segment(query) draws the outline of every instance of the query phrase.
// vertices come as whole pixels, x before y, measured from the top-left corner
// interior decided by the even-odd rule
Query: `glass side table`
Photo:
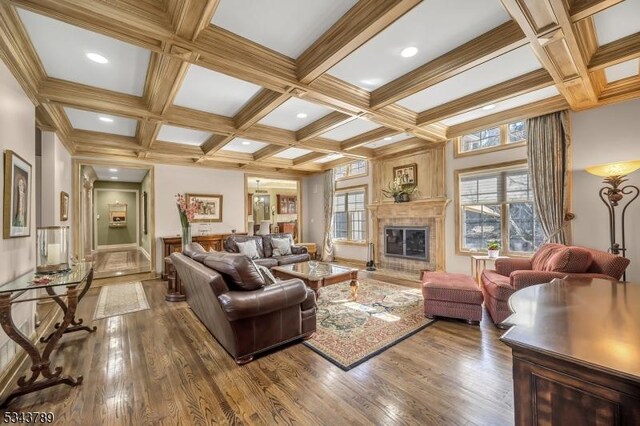
[[[82,376],[74,377],[62,375],[63,367],[51,368],[50,356],[56,344],[64,333],[80,331],[96,332],[96,327],[91,328],[83,325],[83,320],[74,318],[78,303],[90,288],[93,277],[93,267],[91,263],[84,262],[71,266],[70,271],[49,275],[36,275],[33,271],[0,286],[0,324],[7,335],[26,351],[31,360],[30,377],[22,376],[17,380],[17,387],[1,402],[0,407],[5,407],[13,399],[19,396],[60,384],[64,384],[74,387],[80,385],[83,380]],[[12,316],[12,306],[17,304],[42,299],[53,299],[61,308],[63,312],[63,320],[55,325],[55,330],[48,336],[39,340],[46,345],[41,350],[26,336],[17,327]],[[48,295],[36,297],[19,299],[26,291],[44,288]],[[60,293],[55,290],[66,290]]]

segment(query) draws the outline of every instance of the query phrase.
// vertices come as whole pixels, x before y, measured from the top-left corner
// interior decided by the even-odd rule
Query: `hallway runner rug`
[[[371,279],[361,279],[356,301],[350,299],[350,287],[348,281],[320,289],[317,314],[317,330],[310,340],[304,341],[305,345],[339,367],[346,371],[366,361],[430,325],[435,322],[424,317],[422,293],[420,289],[391,284]]]
[[[143,310],[150,309],[142,283],[138,281],[124,284],[110,285],[102,287],[100,292],[98,301],[94,315],[94,320],[131,313]]]
[[[123,251],[119,252],[110,252],[105,254],[104,264],[98,266],[96,272],[118,271],[135,268],[137,267],[136,263],[127,251]]]

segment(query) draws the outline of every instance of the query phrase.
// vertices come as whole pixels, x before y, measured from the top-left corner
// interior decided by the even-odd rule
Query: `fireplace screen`
[[[385,227],[385,255],[395,257],[399,257],[424,260],[428,261],[429,257],[428,249],[429,231],[429,227]]]

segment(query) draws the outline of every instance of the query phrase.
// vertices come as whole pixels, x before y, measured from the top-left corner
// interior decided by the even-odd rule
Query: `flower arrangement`
[[[488,257],[492,258],[496,258],[499,257],[500,243],[496,240],[488,240],[487,243],[487,253]]]
[[[409,201],[409,197],[416,189],[416,184],[411,184],[403,183],[399,177],[388,183],[387,189],[382,191],[384,196],[388,198],[393,198],[397,202],[404,202]]]
[[[180,218],[181,222],[183,228],[188,227],[195,217],[198,207],[196,203],[194,202],[187,204],[186,197],[181,194],[176,194],[176,203]]]

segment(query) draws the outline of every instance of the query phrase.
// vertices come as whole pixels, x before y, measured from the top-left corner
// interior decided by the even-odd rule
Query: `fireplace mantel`
[[[385,202],[373,204],[366,206],[370,213],[373,230],[372,239],[375,246],[375,263],[385,267],[383,260],[384,245],[380,235],[385,224],[398,226],[412,224],[431,224],[431,237],[433,241],[431,252],[430,268],[436,270],[445,270],[445,220],[446,208],[451,200],[444,198],[430,198],[401,203]],[[423,269],[429,269],[426,265]]]

